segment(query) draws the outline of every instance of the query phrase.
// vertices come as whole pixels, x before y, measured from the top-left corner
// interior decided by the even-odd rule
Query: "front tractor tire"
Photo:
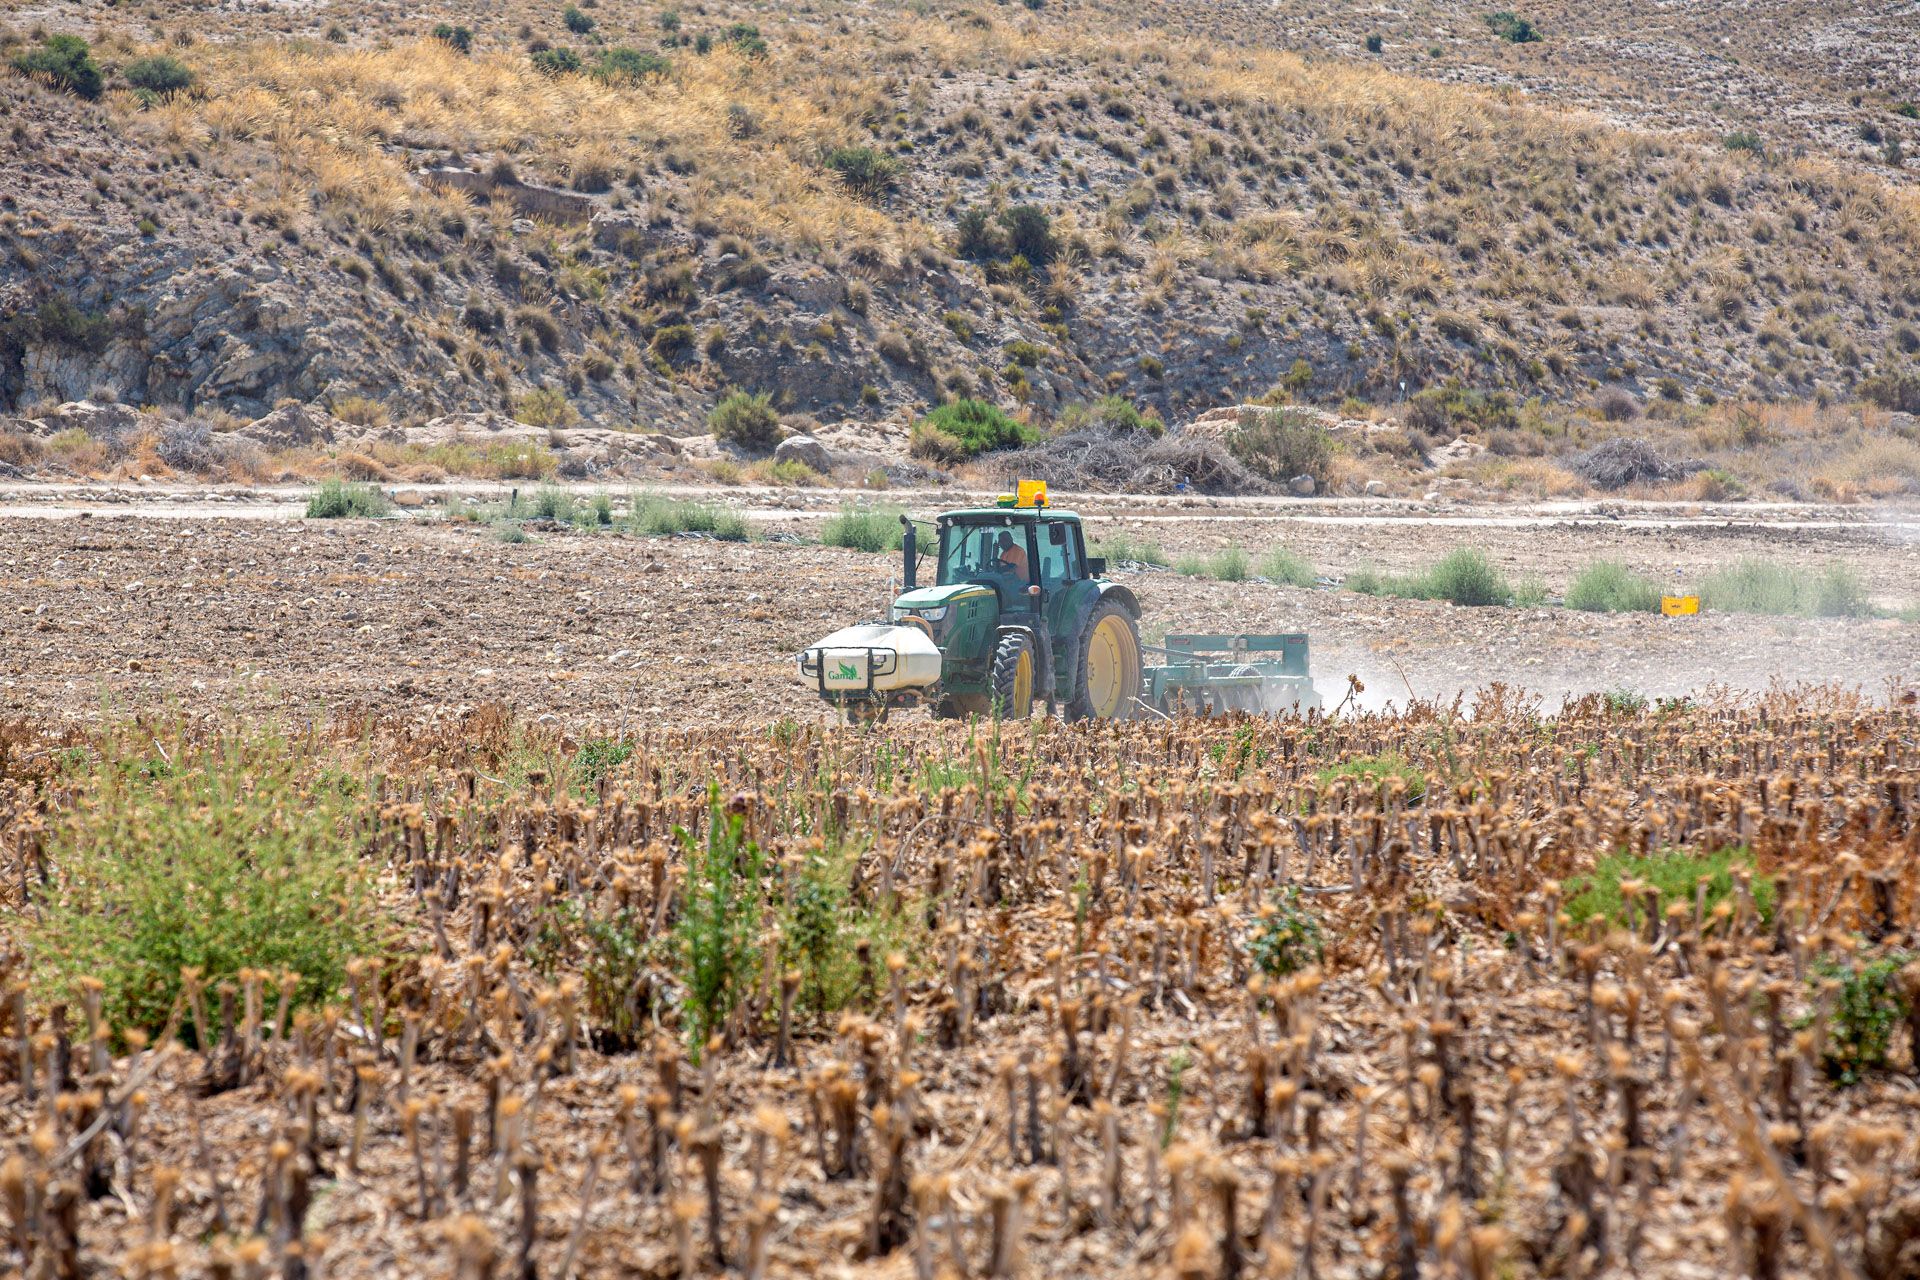
[[[1010,632],[1001,638],[995,648],[991,671],[991,681],[993,709],[1004,719],[1026,720],[1032,712],[1037,661],[1031,641],[1025,632]]]
[[[1097,603],[1083,632],[1075,691],[1067,706],[1068,719],[1130,719],[1140,690],[1143,664],[1136,623],[1131,612],[1117,600],[1107,599]]]

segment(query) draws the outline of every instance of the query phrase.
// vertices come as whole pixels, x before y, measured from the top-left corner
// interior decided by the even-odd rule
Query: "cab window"
[[[1044,589],[1051,591],[1068,585],[1084,576],[1079,559],[1077,540],[1073,536],[1073,529],[1067,523],[1047,521],[1041,524],[1039,543],[1040,561],[1040,581]]]
[[[1010,520],[950,525],[943,533],[939,583],[944,584],[979,582],[1020,587],[1029,580],[1027,560],[1027,532],[1024,523]]]

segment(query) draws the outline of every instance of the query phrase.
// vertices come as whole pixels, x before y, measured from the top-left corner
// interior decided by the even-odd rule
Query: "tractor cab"
[[[947,513],[934,523],[938,534],[937,585],[979,584],[993,588],[1004,610],[1038,609],[1049,595],[1104,571],[1104,564],[1090,565],[1086,555],[1080,518],[1072,512],[1055,512],[1048,507],[1044,483],[1024,482],[1013,503]]]

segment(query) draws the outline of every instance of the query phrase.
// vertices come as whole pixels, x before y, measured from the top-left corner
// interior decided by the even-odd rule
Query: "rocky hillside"
[[[1912,126],[1898,65],[1832,56],[1804,82],[1753,10],[1718,20],[1759,46],[1739,80],[1801,96],[1785,133],[1728,132],[1707,72],[1660,98],[1651,65],[1704,57],[1711,29],[1658,43],[1609,81],[1593,10],[1554,12],[1527,42],[1501,38],[1478,10],[1441,5],[1399,14],[1373,53],[1368,20],[1186,1],[1137,10],[1077,3],[662,7],[609,0],[576,8],[439,3],[431,12],[335,0],[224,12],[163,0],[139,11],[102,5],[22,12],[0,39],[15,58],[62,31],[90,38],[103,89],[92,99],[20,72],[0,83],[0,413],[86,397],[255,418],[290,397],[371,426],[493,409],[535,424],[697,430],[721,391],[738,385],[825,421],[898,419],[962,393],[1051,415],[1114,391],[1175,417],[1283,387],[1303,399],[1397,401],[1440,383],[1583,401],[1611,384],[1645,400],[1854,398],[1864,378],[1903,371],[1920,340],[1920,217],[1898,144]],[[185,89],[144,88],[157,56],[192,75]],[[1851,117],[1882,131],[1871,147],[1836,124]]]

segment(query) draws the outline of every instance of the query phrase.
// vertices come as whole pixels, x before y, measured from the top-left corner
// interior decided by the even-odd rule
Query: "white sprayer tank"
[[[940,651],[928,632],[919,626],[874,623],[849,626],[833,633],[800,653],[800,675],[808,684],[824,693],[859,694],[870,691],[882,693],[933,684],[939,680],[943,664]]]

